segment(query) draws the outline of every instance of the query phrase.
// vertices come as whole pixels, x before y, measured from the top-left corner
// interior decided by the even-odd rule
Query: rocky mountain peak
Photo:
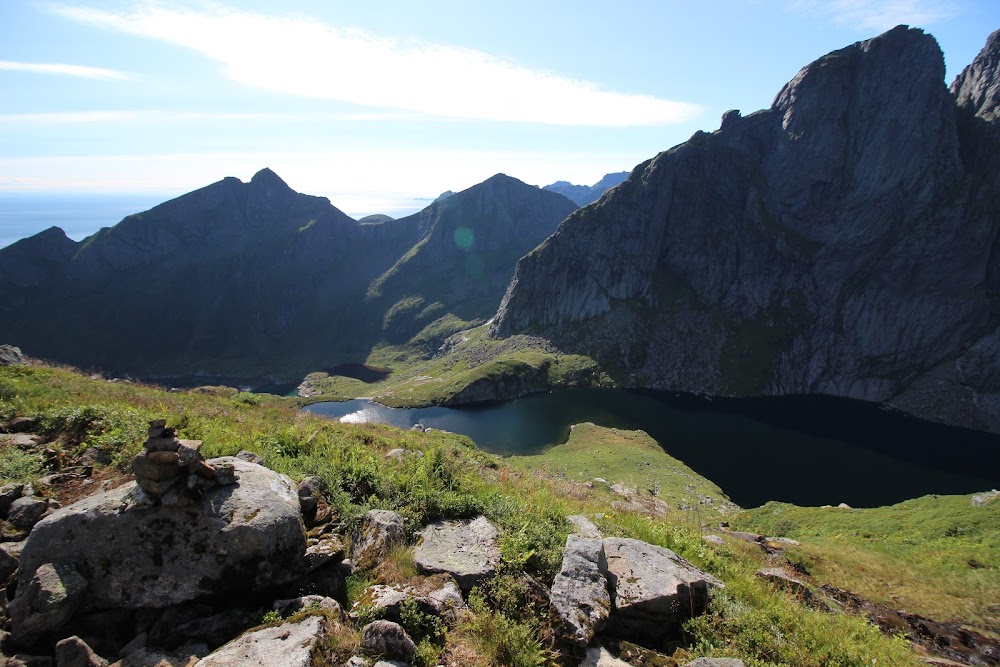
[[[962,71],[951,85],[950,89],[960,107],[985,120],[995,120],[1000,112],[1000,29],[990,34],[984,47],[971,64]]]
[[[903,396],[921,377],[989,334],[1000,273],[991,255],[1000,227],[990,183],[996,143],[984,132],[992,122],[965,123],[945,85],[943,55],[933,36],[901,25],[880,36],[832,52],[801,69],[779,92],[770,108],[746,116],[728,111],[716,133],[702,133],[640,165],[596,206],[579,209],[543,244],[520,261],[490,331],[496,337],[525,332],[545,335],[566,351],[584,353],[619,371],[630,386],[734,395],[820,393],[896,403],[921,414],[936,414]],[[1000,410],[965,421],[978,427],[1000,423]],[[987,406],[978,396],[962,400]],[[962,385],[957,393],[979,391]],[[992,80],[981,74],[968,80]]]

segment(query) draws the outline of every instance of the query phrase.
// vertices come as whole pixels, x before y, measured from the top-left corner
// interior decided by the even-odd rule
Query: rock
[[[272,605],[272,608],[284,617],[286,617],[303,610],[310,608],[315,608],[324,609],[339,617],[343,616],[343,611],[341,605],[335,600],[329,597],[316,595],[307,595],[296,598],[275,601]]]
[[[589,647],[586,652],[585,656],[579,667],[631,667],[630,664],[616,658],[607,651],[603,646],[598,645]]]
[[[759,569],[754,576],[764,579],[793,594],[809,606],[824,611],[830,611],[830,607],[822,600],[817,597],[805,582],[789,574],[779,567]]]
[[[17,433],[15,434],[0,434],[0,445],[16,447],[23,450],[28,450],[37,448],[45,443],[45,439],[41,436],[28,433]]]
[[[55,653],[56,667],[107,667],[108,662],[96,654],[83,640],[76,636],[72,636],[58,642],[55,647]]]
[[[0,346],[0,366],[21,365],[26,365],[28,362],[20,349],[21,348],[5,344]]]
[[[0,543],[0,588],[18,568],[20,549],[12,549],[9,543]]]
[[[765,542],[770,545],[776,545],[780,547],[791,546],[800,546],[801,542],[790,538],[782,537],[766,537]]]
[[[973,496],[971,500],[971,505],[978,507],[986,506],[998,498],[1000,498],[1000,491],[994,489],[994,490]]]
[[[708,658],[702,657],[686,664],[682,667],[746,667],[742,660],[730,658]]]
[[[386,458],[393,459],[397,461],[401,461],[405,458],[408,453],[408,450],[401,448],[395,448],[388,451],[385,455]],[[410,429],[413,430],[416,426]],[[422,430],[422,428],[418,430]]]
[[[404,520],[398,513],[387,510],[369,510],[362,518],[352,535],[352,541],[350,556],[355,569],[367,569],[373,566],[393,548],[405,542]]]
[[[0,487],[0,517],[7,518],[12,503],[23,495],[24,484],[20,483],[10,483]]]
[[[8,421],[5,428],[8,433],[18,433],[31,431],[37,428],[40,422],[39,418],[33,417],[19,416]]]
[[[157,649],[140,648],[112,664],[109,667],[190,667],[201,657],[196,653],[180,649],[170,652]]]
[[[330,630],[329,622],[323,616],[310,616],[297,623],[286,623],[248,633],[231,642],[197,662],[195,667],[290,667],[311,667],[313,655],[323,643]]]
[[[435,613],[443,618],[449,623],[455,623],[461,614],[468,610],[460,589],[455,581],[449,578],[441,587],[432,591],[426,595],[426,599],[435,610]]]
[[[724,546],[725,542],[720,536],[712,534],[702,535],[702,538],[705,542],[714,546]]]
[[[842,502],[837,505],[837,508],[842,509],[852,509],[850,505],[847,504]]]
[[[679,635],[681,624],[687,619],[704,613],[707,609],[709,588],[722,586],[721,582],[700,570],[670,550],[633,539],[607,538],[603,542],[608,565],[608,581],[612,604],[612,612],[606,628],[609,635],[655,649],[661,647],[671,638]]]
[[[478,583],[494,574],[500,562],[498,529],[484,517],[480,516],[473,521],[459,522],[440,522],[426,527],[420,534],[420,542],[414,552],[414,563],[419,571],[430,574],[447,573],[453,577],[465,593]]]
[[[345,663],[344,667],[368,667],[368,662],[366,659],[359,656],[353,656]]]
[[[410,667],[410,663],[392,660],[380,660],[376,662],[372,667]]]
[[[217,595],[265,587],[287,580],[295,574],[292,567],[305,551],[305,537],[293,483],[286,477],[256,465],[228,458],[240,475],[239,485],[209,488],[203,501],[187,508],[156,507],[138,510],[129,505],[138,490],[134,482],[81,500],[51,514],[36,525],[22,551],[18,593],[40,565],[48,560],[76,564],[78,571],[92,573],[85,607],[89,609],[166,607],[206,595]]]
[[[420,593],[412,587],[400,585],[373,585],[364,590],[352,607],[350,613],[352,619],[357,620],[364,613],[375,612],[376,616],[383,619],[399,623],[401,619],[400,610],[402,604],[408,600],[416,600],[420,597]]]
[[[238,479],[234,464],[216,461],[210,464],[214,471],[214,479],[217,485],[224,486],[235,484]]]
[[[85,465],[91,465],[106,466],[110,464],[112,460],[110,453],[95,447],[87,447],[84,451],[80,458],[80,462]]]
[[[343,560],[345,553],[345,549],[340,536],[333,534],[325,534],[309,545],[304,558],[307,571],[312,571],[332,562],[334,563]]]
[[[71,563],[60,562],[55,564],[47,562],[32,568],[30,575],[25,576],[24,555],[22,551],[22,568],[16,598],[9,604],[8,611],[11,621],[13,642],[28,647],[46,634],[62,627],[84,603],[84,596],[88,583]]]
[[[242,450],[236,454],[236,458],[245,461],[259,465],[263,465],[264,461],[263,457],[247,450]]]
[[[606,576],[608,566],[601,539],[569,535],[565,547],[561,568],[552,585],[550,596],[550,603],[554,616],[558,619],[557,632],[561,639],[582,647],[588,645],[596,633],[604,629],[611,609],[611,603]]]
[[[8,512],[8,521],[15,526],[22,529],[30,530],[41,517],[49,508],[48,502],[39,498],[27,497],[20,497],[12,503]]]
[[[595,524],[583,515],[571,515],[566,518],[573,527],[573,532],[581,537],[601,539],[603,537]]]
[[[319,502],[323,495],[324,482],[317,476],[310,476],[303,479],[298,486],[298,494],[303,515],[309,518],[315,516]]]
[[[141,632],[124,646],[123,646],[119,652],[119,657],[123,658],[132,654],[141,649],[146,647],[148,639],[148,632]]]
[[[175,636],[193,639],[206,644],[211,648],[216,648],[237,637],[248,628],[257,623],[257,615],[248,609],[228,609],[213,615],[201,618],[197,618],[180,624],[176,627]]]
[[[5,663],[3,663],[4,667],[53,667],[53,659],[47,656],[38,656],[22,654],[17,654],[12,657],[7,658]]]
[[[400,624],[384,620],[379,620],[368,624],[362,629],[362,647],[366,650],[375,654],[396,657],[408,658],[414,655],[416,651],[416,645]]]

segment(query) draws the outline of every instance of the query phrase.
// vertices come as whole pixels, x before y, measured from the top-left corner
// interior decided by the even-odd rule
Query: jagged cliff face
[[[997,77],[997,34],[956,83],[956,97],[943,85],[944,59],[933,37],[901,26],[881,36],[832,53],[803,68],[778,94],[771,108],[746,116],[729,111],[715,134],[702,133],[636,168],[627,180],[598,203],[576,212],[538,249],[521,260],[490,331],[497,337],[527,331],[546,334],[568,349],[593,354],[625,384],[722,394],[823,393],[896,403],[922,415],[985,428],[1000,427],[1000,402],[991,397],[1000,374],[978,363],[1000,349],[997,321],[999,199],[991,167],[1000,146],[992,129]],[[947,401],[920,383],[935,374],[948,375]]]

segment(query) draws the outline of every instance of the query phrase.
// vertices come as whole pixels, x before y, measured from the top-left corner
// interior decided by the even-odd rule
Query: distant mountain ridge
[[[538,244],[575,206],[566,199],[501,175],[432,206],[420,214],[396,221],[384,215],[355,222],[324,198],[298,194],[269,169],[262,169],[247,184],[231,177],[131,216],[77,244],[56,227],[0,250],[0,340],[10,341],[32,355],[81,366],[145,377],[194,376],[296,381],[312,370],[363,360],[384,334],[386,311],[396,302],[366,298],[372,283],[395,266],[416,265],[435,242],[434,225],[448,219],[449,229],[469,228],[501,259],[482,262],[491,290],[462,311],[464,316],[485,319],[494,313],[517,258]],[[441,317],[451,310],[450,293],[426,293],[410,289],[405,296],[434,298]],[[534,195],[547,200],[545,207],[523,202]],[[525,232],[535,226],[542,237]]]
[[[611,173],[607,174],[597,183],[591,186],[575,185],[566,181],[560,181],[547,185],[543,189],[563,195],[581,207],[586,206],[596,201],[609,189],[623,182],[628,176],[630,172]]]
[[[521,260],[490,331],[496,337],[528,332],[548,337],[566,351],[594,356],[624,385],[731,395],[819,393],[886,402],[922,416],[984,429],[1000,430],[1000,145],[996,115],[1000,69],[1000,31],[991,35],[984,50],[949,89],[944,85],[944,58],[933,37],[902,25],[878,37],[838,50],[805,67],[779,92],[771,108],[745,116],[734,110],[725,114],[718,132],[702,133],[643,164],[598,203],[577,211],[541,246]]]

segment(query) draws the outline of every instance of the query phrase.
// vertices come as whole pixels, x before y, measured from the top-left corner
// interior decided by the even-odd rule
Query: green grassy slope
[[[710,615],[690,624],[684,643],[671,657],[661,656],[645,664],[678,665],[700,655],[739,656],[749,665],[845,666],[850,665],[918,665],[906,643],[886,638],[861,617],[825,614],[807,608],[752,575],[765,562],[759,550],[739,542],[715,550],[704,544],[699,530],[688,522],[611,509],[608,490],[586,486],[540,468],[526,471],[479,450],[464,436],[403,431],[384,426],[342,424],[296,411],[291,400],[219,389],[173,392],[142,385],[91,379],[69,370],[42,366],[0,367],[0,425],[15,417],[30,417],[67,463],[87,447],[108,451],[114,463],[95,472],[96,477],[123,476],[144,438],[148,419],[163,417],[179,427],[181,437],[203,439],[206,456],[233,454],[245,447],[262,455],[267,466],[292,476],[319,475],[326,482],[336,528],[347,533],[356,517],[371,507],[394,509],[403,514],[412,532],[430,520],[484,514],[503,528],[501,575],[473,598],[475,617],[426,644],[416,664],[437,664],[438,659],[466,665],[515,664],[555,664],[546,642],[551,630],[547,607],[532,604],[526,574],[548,585],[559,567],[570,514],[585,513],[596,518],[604,534],[637,538],[672,549],[723,580],[727,589],[714,597]],[[44,474],[40,456],[0,444],[0,483]],[[378,568],[351,577],[347,591],[353,596],[369,582],[390,583],[413,576],[405,549]],[[341,664],[356,646],[358,634],[346,628],[330,637],[330,652]],[[387,450],[398,447],[421,451],[424,456],[410,456],[397,463],[385,459]],[[634,450],[651,454],[644,442]]]

